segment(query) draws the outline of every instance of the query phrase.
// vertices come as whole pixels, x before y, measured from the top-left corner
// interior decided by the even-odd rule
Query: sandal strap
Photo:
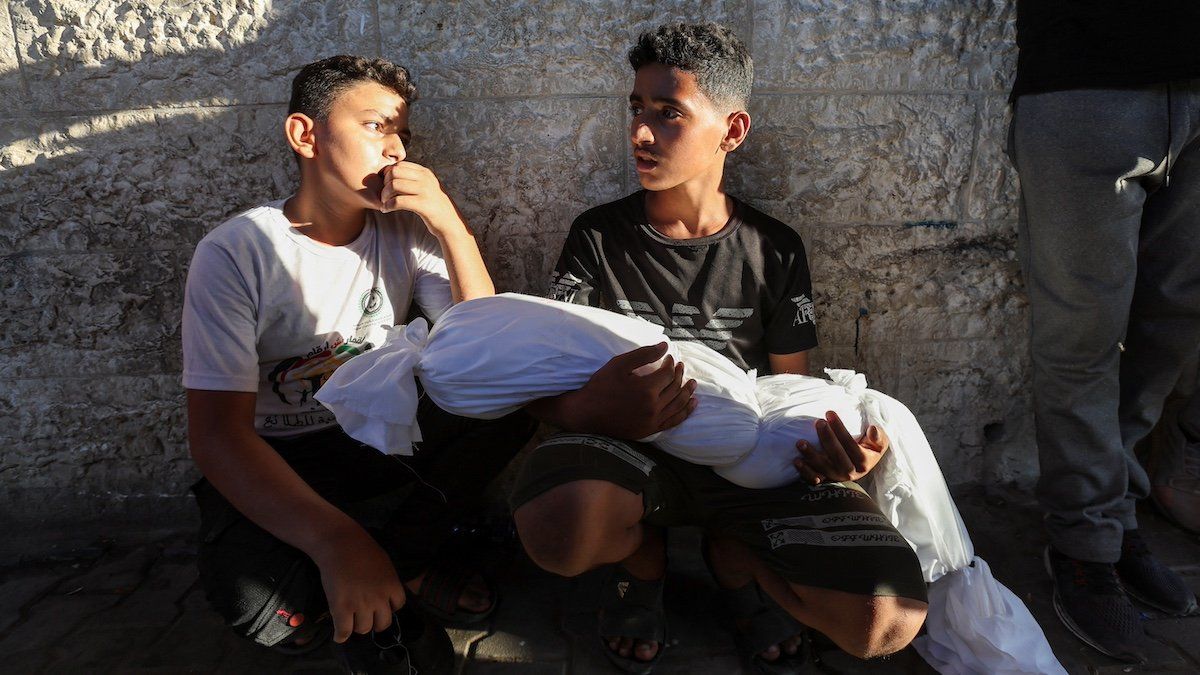
[[[627,637],[637,640],[664,642],[666,634],[663,601],[664,580],[647,581],[635,578],[620,565],[614,565],[608,580],[601,586],[599,629],[601,635]]]
[[[737,589],[722,589],[728,610],[734,621],[736,639],[742,648],[752,654],[756,654],[772,646],[777,645],[805,631],[806,627],[785,611],[763,591],[757,582],[752,581]]]
[[[421,603],[447,614],[451,614],[458,610],[460,597],[470,582],[472,574],[459,570],[450,570],[440,567],[429,568],[422,580],[417,594]]]

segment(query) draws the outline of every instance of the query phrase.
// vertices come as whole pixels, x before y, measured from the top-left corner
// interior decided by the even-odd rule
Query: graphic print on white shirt
[[[436,319],[451,303],[448,274],[436,240],[413,214],[369,214],[360,237],[345,246],[326,246],[304,235],[283,216],[281,200],[240,214],[211,232],[198,246],[189,271],[184,312],[184,387],[199,389],[256,393],[255,430],[266,436],[289,436],[335,426],[335,416],[312,397],[342,363],[383,343],[385,328],[405,319],[414,299],[429,319]]]

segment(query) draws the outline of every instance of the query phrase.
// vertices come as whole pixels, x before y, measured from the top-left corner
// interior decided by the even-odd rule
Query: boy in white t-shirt
[[[417,664],[436,672],[453,663],[445,632],[400,607],[416,595],[424,612],[449,622],[486,618],[497,599],[480,576],[433,560],[465,502],[478,494],[532,434],[533,422],[521,414],[488,423],[452,417],[425,399],[418,414],[424,438],[413,458],[389,455],[351,440],[312,395],[341,363],[382,343],[383,327],[405,322],[413,302],[432,321],[453,303],[495,293],[473,236],[431,171],[406,159],[409,107],[417,95],[405,69],[383,60],[338,56],[306,65],[295,79],[284,133],[300,164],[300,186],[290,198],[252,208],[217,227],[198,244],[188,276],[183,322],[184,369],[191,453],[205,477],[194,487],[202,517],[201,576],[210,600],[236,632],[263,645],[289,650],[311,648],[331,631],[344,664],[352,671],[385,672]],[[372,498],[404,488],[408,493],[382,513],[362,506]],[[389,649],[403,631],[405,649]]]

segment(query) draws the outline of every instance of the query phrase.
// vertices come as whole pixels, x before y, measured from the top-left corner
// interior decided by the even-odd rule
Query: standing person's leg
[[[1198,359],[1194,358],[1176,388],[1168,398],[1157,426],[1142,444],[1145,450],[1141,454],[1151,478],[1151,493],[1157,507],[1179,526],[1200,535],[1200,397]]]
[[[1195,371],[1200,342],[1200,81],[1171,83],[1172,163],[1170,182],[1147,200],[1140,241],[1138,278],[1123,361],[1121,422],[1125,447],[1130,450],[1148,434],[1164,411],[1163,404],[1174,386],[1184,385],[1184,398],[1172,411],[1171,458],[1163,458],[1176,465],[1171,472],[1185,482],[1188,469],[1186,453],[1189,432],[1191,442],[1200,442],[1200,397],[1195,396]],[[1191,521],[1200,521],[1199,504],[1193,503],[1191,509],[1179,509],[1182,515],[1192,510]],[[1193,467],[1193,480],[1200,480],[1200,467]],[[1187,490],[1176,493],[1186,500]]]
[[[1023,271],[1030,300],[1034,407],[1041,473],[1036,493],[1047,515],[1046,527],[1052,546],[1062,553],[1078,560],[1113,563],[1118,559],[1123,528],[1135,525],[1129,497],[1146,493],[1146,477],[1127,459],[1118,422],[1120,355],[1135,287],[1139,231],[1148,188],[1155,189],[1162,178],[1167,139],[1166,90],[1077,90],[1022,96],[1015,106],[1011,150],[1021,181],[1020,245]]]
[[[1023,269],[1030,299],[1035,416],[1041,472],[1037,492],[1045,512],[1048,538],[1047,565],[1055,581],[1055,607],[1065,624],[1080,638],[1109,655],[1133,661],[1142,660],[1146,647],[1137,612],[1126,598],[1112,563],[1133,557],[1150,573],[1133,575],[1135,582],[1172,580],[1170,572],[1152,557],[1136,537],[1135,500],[1147,496],[1150,482],[1122,438],[1122,351],[1137,285],[1141,228],[1148,194],[1161,188],[1170,136],[1167,87],[1132,90],[1080,90],[1022,96],[1015,108],[1010,149],[1022,181],[1021,246]]]

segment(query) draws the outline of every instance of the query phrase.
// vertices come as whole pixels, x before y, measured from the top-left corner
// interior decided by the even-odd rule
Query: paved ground
[[[336,673],[338,668],[325,651],[299,659],[289,659],[238,641],[225,631],[196,586],[195,547],[184,535],[162,536],[147,544],[124,542],[118,532],[92,546],[60,555],[57,559],[0,570],[0,673],[103,673],[253,672]],[[504,584],[504,600],[488,624],[477,631],[453,631],[461,673],[613,673],[595,645],[590,614],[568,581],[545,575],[520,558],[497,570]],[[1151,665],[1131,667],[1109,660],[1076,641],[1058,624],[1048,601],[1049,583],[1041,569],[1039,517],[1023,497],[989,498],[978,492],[958,498],[979,554],[989,561],[996,576],[1022,598],[1041,622],[1059,658],[1071,673],[1127,673],[1200,672],[1200,617],[1174,619],[1147,612],[1146,625],[1160,646]],[[712,585],[696,553],[697,533],[684,530],[672,538],[672,570],[667,589],[671,639],[658,673],[740,673],[730,634],[722,627]],[[1142,515],[1143,526],[1158,554],[1200,590],[1200,538],[1179,532],[1150,511]],[[812,673],[932,673],[910,649],[883,661],[862,663],[824,644]]]

